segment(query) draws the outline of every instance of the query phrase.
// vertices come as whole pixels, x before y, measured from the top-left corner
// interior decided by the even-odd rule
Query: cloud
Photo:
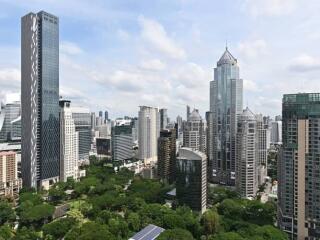
[[[129,33],[126,31],[122,29],[118,29],[116,33],[119,39],[123,41],[127,41],[130,37]]]
[[[142,69],[154,71],[160,71],[165,69],[166,68],[166,64],[161,61],[162,60],[156,59],[150,59],[152,60],[142,61],[140,65],[140,66]]]
[[[257,85],[254,81],[250,81],[250,80],[245,79],[243,80],[244,90],[247,91],[251,91],[255,92],[260,90],[259,89]]]
[[[248,58],[252,58],[261,57],[261,55],[265,55],[267,52],[267,43],[262,39],[258,39],[254,40],[249,40],[241,42],[238,45],[238,49],[240,53],[241,54],[245,57]]]
[[[157,21],[140,16],[138,20],[142,29],[141,34],[142,38],[154,47],[154,48],[163,53],[167,56],[174,59],[182,59],[186,58],[186,54],[183,48],[179,47],[175,42],[174,40],[170,38],[162,25],[158,22]]]
[[[316,71],[320,70],[320,59],[318,58],[316,58],[306,54],[303,54],[293,59],[289,65],[289,70],[297,72],[303,72]]]
[[[83,50],[75,43],[67,41],[62,41],[60,44],[60,52],[63,54],[73,55],[77,55],[83,53]]]
[[[3,81],[11,82],[13,81],[15,82],[19,82],[21,77],[20,70],[16,68],[4,68],[0,69],[0,79],[1,83]]]
[[[266,16],[278,16],[291,14],[297,7],[298,1],[296,0],[245,0],[244,5],[245,10],[248,10],[250,14],[256,17],[265,15]]]

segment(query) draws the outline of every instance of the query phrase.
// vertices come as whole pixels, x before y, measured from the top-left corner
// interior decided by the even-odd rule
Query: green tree
[[[67,240],[116,240],[115,236],[112,235],[108,230],[107,226],[93,222],[86,222],[88,223],[84,223],[81,227],[74,227],[71,231],[67,233],[64,239]]]
[[[208,240],[245,240],[245,239],[241,237],[238,233],[232,232],[228,232],[224,233],[220,233],[214,237],[212,237]]]
[[[25,209],[27,210],[22,211],[20,217],[21,223],[26,224],[32,224],[39,225],[43,224],[44,221],[50,218],[51,218],[55,208],[51,205],[44,203],[46,204],[41,204]]]
[[[54,239],[59,239],[65,236],[65,235],[72,227],[75,223],[75,220],[72,218],[62,218],[47,224],[42,227],[43,232],[44,236],[50,235],[54,237]]]
[[[287,240],[288,238],[288,237],[285,233],[278,229],[274,227],[269,225],[265,225],[265,226],[258,227],[256,230],[256,234],[257,236],[261,236],[263,240]]]
[[[134,212],[130,212],[127,219],[129,229],[135,232],[139,231],[140,227],[140,218],[139,214],[138,214]]]
[[[40,238],[38,234],[32,229],[25,227],[23,227],[17,231],[15,236],[11,239],[14,240],[39,240]]]
[[[194,239],[191,233],[188,231],[184,229],[180,229],[176,228],[178,229],[166,230],[160,234],[157,240],[194,240]]]
[[[16,218],[15,212],[14,211],[9,203],[5,201],[0,201],[0,225],[4,225],[3,224],[8,222],[9,223],[13,222]]]
[[[224,215],[225,217],[230,218],[236,220],[241,220],[243,215],[244,207],[241,203],[240,200],[224,199],[218,206],[218,212],[220,215]]]
[[[217,233],[220,227],[220,221],[218,213],[214,210],[209,210],[205,212],[202,217],[202,224],[204,228],[204,233],[207,235],[209,235]]]
[[[5,224],[5,225],[0,226],[0,240],[5,240],[10,239],[13,235],[11,227],[9,225]]]

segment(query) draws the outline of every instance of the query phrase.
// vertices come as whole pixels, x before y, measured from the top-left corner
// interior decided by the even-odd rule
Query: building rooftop
[[[195,108],[190,115],[189,118],[190,121],[201,121],[201,117],[199,113]]]
[[[14,154],[17,154],[15,152],[11,151],[2,151],[1,153],[0,151],[0,156],[6,156]]]
[[[232,65],[237,63],[237,59],[233,57],[231,53],[229,52],[227,46],[225,51],[217,63],[218,66],[225,64],[232,64]]]
[[[157,238],[165,229],[162,228],[154,225],[153,224],[149,224],[149,225],[134,235],[133,237],[129,238],[129,240],[153,240]]]

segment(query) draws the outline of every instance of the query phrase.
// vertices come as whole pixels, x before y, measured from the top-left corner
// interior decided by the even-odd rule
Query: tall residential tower
[[[303,93],[299,94],[287,94],[283,96],[282,109],[282,137],[283,143],[278,164],[278,180],[279,184],[278,195],[278,221],[280,228],[290,234],[290,239],[296,239],[300,240],[309,239],[320,239],[320,156],[319,152],[320,146],[320,93]]]
[[[51,184],[59,179],[60,138],[59,133],[60,126],[59,125],[59,21],[57,17],[43,11],[36,13],[30,13],[21,18],[21,95],[22,125],[22,176],[24,186],[36,188],[43,185],[46,189]]]

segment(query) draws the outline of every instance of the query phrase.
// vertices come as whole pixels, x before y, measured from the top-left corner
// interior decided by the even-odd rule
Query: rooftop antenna
[[[228,40],[226,38],[226,50],[228,50]]]

